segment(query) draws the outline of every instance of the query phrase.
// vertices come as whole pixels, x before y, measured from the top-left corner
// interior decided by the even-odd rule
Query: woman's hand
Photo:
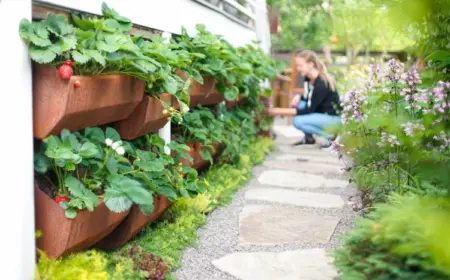
[[[298,105],[300,101],[300,94],[296,94],[296,96],[295,94],[291,101],[290,106],[296,108]]]

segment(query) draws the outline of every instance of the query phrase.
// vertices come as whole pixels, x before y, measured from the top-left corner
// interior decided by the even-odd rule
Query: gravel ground
[[[324,244],[310,244],[306,243],[296,244],[288,244],[272,246],[239,245],[239,215],[245,204],[258,204],[281,205],[281,204],[258,201],[245,201],[244,197],[245,191],[252,187],[263,186],[258,183],[257,178],[259,174],[265,170],[271,169],[263,166],[256,166],[253,170],[254,178],[249,184],[237,192],[232,203],[226,207],[222,207],[217,209],[208,215],[207,224],[198,231],[200,237],[196,248],[187,248],[184,252],[182,260],[183,266],[174,273],[177,278],[181,280],[221,280],[236,279],[236,278],[222,272],[214,267],[211,262],[233,252],[259,252],[264,251],[277,252],[300,249],[313,248],[334,248],[340,246],[339,236],[353,227],[353,224],[356,214],[350,207],[346,205],[341,209],[330,209],[290,206],[283,203],[283,207],[290,207],[310,213],[336,216],[340,217],[340,221],[328,243]],[[357,192],[350,186],[346,188],[327,188],[301,189],[287,188],[290,190],[308,191],[326,193],[340,195],[347,204],[350,197],[355,196]],[[276,151],[267,158],[274,159],[282,153]]]

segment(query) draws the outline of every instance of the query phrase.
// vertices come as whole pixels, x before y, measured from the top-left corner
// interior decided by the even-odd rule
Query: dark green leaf
[[[153,200],[151,204],[143,204],[139,205],[139,207],[141,211],[144,215],[150,215],[152,214],[154,210],[154,207]]]
[[[176,199],[178,196],[176,192],[175,192],[171,186],[164,184],[158,184],[158,193],[165,196],[169,198]]]
[[[30,44],[29,49],[29,54],[32,59],[38,63],[43,64],[47,64],[51,62],[56,58],[56,54],[51,50],[47,48],[41,48]]]
[[[88,127],[90,128],[86,128],[83,135],[91,141],[98,144],[104,144],[105,140],[105,135],[102,130],[98,127]]]
[[[85,54],[88,55],[94,60],[103,66],[107,65],[106,64],[105,58],[103,56],[99,51],[95,50],[85,50]]]
[[[109,172],[112,173],[117,173],[118,168],[117,163],[117,162],[112,155],[110,155],[107,161],[106,166]]]
[[[169,78],[165,81],[164,86],[167,92],[171,94],[175,94],[177,92],[178,88],[178,82],[174,79],[171,77],[167,77]]]
[[[107,207],[113,212],[118,213],[123,212],[129,210],[133,203],[122,191],[115,189],[111,188],[107,188],[105,191],[104,197],[104,201]]]
[[[87,158],[92,157],[98,153],[98,151],[97,146],[92,143],[88,142],[85,142],[81,147],[79,151],[79,155],[84,158]]]
[[[34,168],[36,172],[41,173],[45,173],[50,170],[52,169],[52,164],[50,159],[43,154],[41,153],[36,153],[34,157]]]
[[[110,138],[109,139],[113,140],[113,142],[115,142],[121,140],[120,137],[119,133],[114,129],[110,127],[107,127],[106,132],[106,138]]]
[[[47,38],[43,38],[34,34],[29,34],[28,40],[29,38],[30,42],[37,46],[42,47],[46,47],[52,44],[52,42]]]
[[[76,15],[72,13],[71,16],[73,21],[75,25],[76,26],[82,30],[90,30],[95,29],[95,27],[94,23],[90,20],[86,19],[82,19]],[[82,37],[84,37],[83,35]],[[95,36],[95,33],[94,34]]]
[[[28,19],[23,19],[20,21],[19,28],[19,33],[20,37],[24,40],[29,41],[30,35],[32,35],[34,31],[32,25]]]
[[[229,101],[232,101],[237,99],[239,94],[239,90],[236,86],[232,86],[232,87],[226,89],[225,91],[224,98]]]
[[[88,62],[91,58],[90,56],[75,50],[76,51],[72,51],[72,56],[75,61],[80,64],[84,64]]]

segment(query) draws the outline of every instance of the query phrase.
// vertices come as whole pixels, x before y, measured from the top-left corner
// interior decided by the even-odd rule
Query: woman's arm
[[[267,114],[271,116],[293,116],[297,115],[297,109],[295,108],[270,108],[269,110],[268,108]]]

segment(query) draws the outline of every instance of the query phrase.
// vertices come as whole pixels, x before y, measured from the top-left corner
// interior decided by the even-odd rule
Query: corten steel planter
[[[97,205],[92,213],[86,210],[79,211],[75,219],[69,219],[65,217],[64,210],[54,201],[37,187],[35,187],[35,222],[36,230],[40,230],[42,234],[36,241],[37,247],[45,252],[50,256],[55,258],[67,255],[71,253],[81,251],[90,247],[113,231],[122,221],[128,215],[129,211],[118,213],[111,212],[102,201]]]
[[[163,215],[166,210],[169,206],[167,198],[160,195],[154,196],[154,210],[152,214],[148,215],[143,214],[139,208],[139,206],[133,206],[129,214],[121,223],[116,229],[103,239],[96,244],[95,247],[105,250],[109,251],[114,250],[121,247],[139,233],[140,231]]]
[[[136,108],[127,118],[116,123],[116,128],[123,139],[132,140],[152,132],[156,132],[163,127],[168,121],[168,117],[163,116],[164,107],[161,101],[169,105],[172,105],[172,96],[166,93],[159,95],[160,101],[156,97],[145,96]]]
[[[205,76],[204,78],[203,76],[203,84],[198,83],[198,82],[193,79],[191,79],[190,90],[189,88],[190,102],[190,107],[194,107],[199,104],[204,104],[203,101],[207,95],[211,93],[215,88],[216,82],[214,78],[209,76]],[[176,73],[179,76],[184,80],[186,80],[187,76],[181,71],[177,70]]]
[[[51,65],[33,64],[33,109],[34,137],[42,139],[52,134],[58,134],[64,128],[75,131],[124,119],[129,116],[141,101],[144,93],[145,82],[130,76],[124,75],[73,76],[68,80],[63,80],[60,76],[58,70]],[[79,88],[73,86],[75,81],[79,81],[81,85]]]

